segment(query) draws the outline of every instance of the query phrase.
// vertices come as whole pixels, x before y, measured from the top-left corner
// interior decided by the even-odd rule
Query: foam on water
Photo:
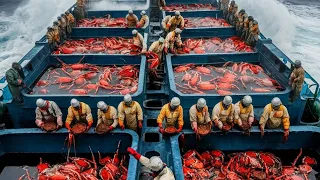
[[[133,2],[132,4],[128,4],[128,2],[115,2],[105,1],[102,1],[98,2],[93,2],[89,5],[89,9],[92,10],[115,10],[115,8],[118,10],[146,10],[149,6],[149,1],[147,1],[148,3],[143,2],[145,1],[131,1]]]

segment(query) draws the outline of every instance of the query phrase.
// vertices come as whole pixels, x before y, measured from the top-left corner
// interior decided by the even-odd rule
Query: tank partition
[[[182,167],[182,163],[181,158],[183,153],[189,150],[194,149],[201,152],[208,150],[218,150],[231,152],[248,151],[270,151],[268,150],[277,151],[285,151],[296,150],[297,153],[295,153],[293,159],[290,159],[288,163],[293,162],[295,157],[298,155],[300,148],[307,150],[311,150],[316,152],[317,157],[317,161],[319,161],[319,155],[318,151],[320,147],[318,143],[314,143],[320,138],[320,130],[318,127],[298,126],[291,126],[289,138],[287,142],[283,144],[283,131],[279,130],[265,130],[265,134],[262,140],[261,137],[259,128],[254,127],[251,131],[250,136],[243,135],[238,131],[232,131],[224,135],[218,135],[221,133],[217,131],[213,131],[208,135],[203,137],[199,140],[196,140],[196,134],[189,130],[184,132],[185,139],[184,144],[183,152],[179,147],[180,142],[179,135],[171,137],[171,144],[173,157],[175,178],[178,180],[183,180],[184,178]]]
[[[38,154],[33,160],[32,164],[36,164],[33,162],[39,162],[39,156],[47,154],[53,154],[57,155],[56,159],[60,159],[60,156],[67,152],[67,147],[64,146],[65,139],[68,135],[68,131],[64,129],[53,133],[44,133],[38,129],[13,129],[11,130],[2,130],[0,133],[0,159],[8,154],[17,154],[27,156],[31,154]],[[94,153],[97,162],[98,164],[98,158],[97,151],[103,154],[108,154],[113,155],[116,151],[119,141],[121,141],[119,151],[119,155],[127,154],[127,148],[131,146],[134,150],[138,148],[139,137],[133,130],[114,130],[110,133],[103,135],[98,135],[91,129],[88,133],[81,135],[75,137],[76,144],[75,146],[77,154],[90,154],[89,146]],[[131,156],[125,159],[129,161],[128,172],[128,179],[136,179],[137,167],[138,162]],[[73,148],[72,147],[69,155],[74,156]],[[21,160],[17,159],[13,162],[18,164]],[[44,157],[42,161],[48,162]],[[1,166],[6,166],[6,164],[1,164]]]
[[[34,111],[36,107],[35,101],[39,98],[55,101],[62,111],[63,115],[63,119],[65,119],[67,115],[67,109],[70,105],[70,101],[72,98],[76,98],[80,101],[87,103],[91,108],[95,126],[97,119],[97,101],[104,101],[109,104],[117,108],[119,103],[123,100],[123,95],[119,94],[107,94],[97,95],[93,94],[87,95],[61,94],[50,94],[50,92],[47,94],[28,94],[29,90],[25,88],[22,93],[24,100],[24,107],[17,107],[14,103],[7,107],[13,120],[15,128],[26,128],[35,127],[34,121],[35,115]],[[146,72],[146,60],[145,56],[119,56],[97,55],[86,55],[84,59],[83,63],[86,63],[102,65],[134,65],[139,66],[138,87],[137,91],[133,94],[132,93],[133,100],[137,101],[141,104],[143,103],[145,88]],[[27,86],[33,88],[38,80],[49,67],[60,65],[60,63],[52,56],[50,56],[45,59],[33,71],[26,77],[25,82]],[[78,62],[82,55],[78,56],[68,56],[60,57],[65,63],[69,64]],[[26,117],[25,114],[30,114]],[[54,81],[54,78],[50,80]]]
[[[148,27],[144,29],[140,28],[135,28],[115,27],[73,27],[71,36],[80,37],[90,37],[105,36],[107,32],[107,34],[112,34],[118,36],[130,36],[133,29],[137,29],[139,32],[143,34],[144,32],[148,33],[149,31],[149,25]],[[88,11],[88,16],[90,20],[93,17],[98,18],[102,18],[106,15],[108,14],[113,18],[125,18],[128,13],[128,11]],[[134,14],[138,16],[139,20],[141,17],[140,12],[143,10],[134,10]],[[148,16],[149,16],[149,11],[146,11]]]

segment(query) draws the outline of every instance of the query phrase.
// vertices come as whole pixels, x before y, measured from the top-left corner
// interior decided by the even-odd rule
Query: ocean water
[[[320,55],[320,0],[236,0],[240,10],[244,7],[249,15],[253,15],[258,22],[262,33],[267,37],[272,38],[274,43],[293,60],[301,60],[306,70],[314,76],[320,82],[320,63],[318,63]],[[10,67],[12,62],[18,61],[34,46],[34,42],[39,39],[45,34],[47,26],[52,24],[56,17],[63,12],[73,4],[76,0],[0,0],[0,77],[3,76],[5,71]],[[90,8],[95,10],[108,9],[112,9],[115,7],[122,9],[139,9],[142,5],[131,7],[127,5],[123,6],[118,4],[111,4],[106,1],[94,4]]]

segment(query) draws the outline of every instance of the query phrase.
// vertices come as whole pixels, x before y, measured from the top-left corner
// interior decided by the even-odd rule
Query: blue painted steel
[[[316,143],[320,137],[320,127],[294,126],[290,128],[290,133],[288,141],[285,143],[283,143],[283,130],[265,130],[265,135],[261,140],[260,131],[256,126],[251,131],[250,136],[243,135],[241,132],[234,130],[225,135],[221,135],[220,131],[213,131],[208,135],[203,137],[199,140],[196,140],[196,136],[195,133],[189,130],[188,131],[184,131],[185,141],[184,151],[191,149],[195,149],[201,151],[218,149],[224,151],[243,151],[250,150],[254,151],[275,150],[283,150],[300,149],[319,150],[320,146],[319,143]],[[171,137],[171,142],[173,162],[175,178],[178,180],[183,180],[182,164],[181,157],[181,150],[179,147],[179,135]]]
[[[45,133],[38,129],[21,129],[17,130],[4,130],[0,131],[0,156],[9,153],[62,153],[66,153],[67,149],[64,145],[65,138],[68,136],[67,130],[60,130],[54,133]],[[92,128],[89,132],[84,135],[80,135],[75,137],[76,143],[76,153],[90,153],[89,146],[90,146],[95,154],[98,150],[102,153],[115,153],[119,141],[121,140],[121,144],[119,149],[119,153],[127,153],[126,151],[128,147],[132,147],[134,149],[138,149],[138,145],[139,137],[134,131],[130,130],[113,130],[111,134],[100,135],[96,134]],[[128,179],[132,180],[136,179],[137,167],[138,161],[130,156],[129,160],[128,175]],[[73,147],[71,151],[73,154]]]

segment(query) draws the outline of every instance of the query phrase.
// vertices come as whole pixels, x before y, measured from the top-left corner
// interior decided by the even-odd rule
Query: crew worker
[[[212,111],[212,120],[219,129],[222,130],[224,125],[229,124],[231,127],[233,124],[234,106],[232,103],[232,97],[230,96],[225,96],[223,100],[215,105]]]
[[[157,121],[159,128],[159,132],[164,133],[163,124],[163,120],[165,120],[165,128],[171,126],[177,127],[178,125],[178,129],[177,132],[181,132],[184,124],[183,117],[183,109],[181,105],[180,104],[180,99],[177,97],[173,97],[175,98],[172,98],[171,102],[164,105],[161,110],[159,115],[158,116]]]
[[[97,113],[98,119],[97,126],[102,123],[104,123],[109,127],[108,130],[109,131],[111,131],[116,128],[118,124],[118,120],[117,111],[113,106],[108,105],[103,101],[99,101],[97,104],[98,111]]]
[[[52,52],[57,46],[57,44],[55,40],[55,36],[54,31],[52,27],[48,27],[47,30],[48,30],[46,34],[46,39],[47,37],[49,47]]]
[[[209,124],[210,124],[210,128],[212,125],[212,121],[211,121],[208,109],[208,107],[206,104],[206,100],[202,98],[199,98],[196,105],[195,103],[189,110],[189,114],[190,118],[191,126],[195,133],[199,132],[198,131],[198,125]]]
[[[143,37],[138,31],[134,29],[132,32],[133,36],[133,44],[141,48],[142,48],[141,54],[142,54],[146,53],[147,49],[147,46],[145,42],[144,41]]]
[[[175,180],[174,174],[173,173],[171,169],[167,167],[167,165],[157,156],[152,156],[150,159],[140,154],[132,148],[128,146],[127,150],[129,154],[130,154],[136,159],[144,166],[152,171],[153,179],[154,180]]]
[[[164,42],[164,38],[160,37],[158,40],[158,41],[153,42],[149,48],[149,51],[151,51],[157,54],[159,58],[160,61],[162,61],[162,57],[163,51],[165,45]]]
[[[243,97],[243,99],[238,102],[234,105],[234,123],[238,125],[241,129],[242,128],[244,124],[250,125],[248,126],[251,127],[254,120],[254,109],[252,103],[252,97],[247,95]]]
[[[294,64],[294,69],[290,75],[289,84],[291,87],[292,92],[290,94],[290,99],[291,101],[295,101],[300,95],[304,81],[305,76],[305,72],[303,68],[302,69],[302,64],[300,60],[296,60]]]
[[[248,38],[247,37],[247,42],[250,46],[254,47],[256,43],[259,39],[260,29],[259,31],[258,23],[255,19],[252,23],[252,27],[250,28],[250,32]]]
[[[67,19],[67,26],[66,33],[67,31],[67,35],[69,38],[72,32],[72,28],[75,27],[75,19],[73,15],[68,11],[66,11],[66,14],[65,12]]]
[[[238,10],[238,6],[239,5],[235,4],[232,9],[231,12],[230,14],[229,12],[229,19],[228,17],[227,21],[230,25],[234,26],[237,24],[235,24],[236,22]]]
[[[141,13],[140,13],[142,17],[141,18],[138,24],[137,23],[137,28],[140,28],[145,29],[149,24],[149,17],[147,16],[145,11],[141,11]]]
[[[128,94],[124,96],[124,100],[118,105],[118,111],[119,125],[122,130],[126,129],[125,128],[137,131],[138,127],[140,130],[142,129],[143,113],[142,109],[139,103],[135,101],[133,101],[131,96],[132,95]]]
[[[166,7],[166,1],[164,0],[158,0],[158,5],[160,10],[162,10],[165,5]]]
[[[165,17],[162,21],[161,25],[164,30],[166,29],[168,23],[171,18],[171,15],[169,15],[165,16]]]
[[[83,123],[85,123],[87,126],[87,130],[89,130],[93,123],[93,118],[91,112],[91,110],[89,106],[83,102],[79,102],[77,99],[73,98],[70,103],[71,103],[71,105],[68,109],[68,113],[65,125],[68,130],[70,130],[72,126],[78,122]],[[76,121],[73,120],[75,119]]]
[[[58,19],[57,17],[58,21],[59,30],[60,40],[61,44],[65,39],[64,37],[65,37],[64,33],[62,32],[64,32],[62,23],[62,19],[59,15]]]
[[[226,17],[228,12],[228,8],[230,0],[219,0],[219,10],[222,10],[223,12],[223,17]]]
[[[271,103],[266,105],[265,107],[259,123],[260,125],[261,136],[263,137],[264,136],[264,132],[265,126],[270,129],[278,129],[282,126],[282,127],[284,131],[284,141],[288,140],[290,123],[289,117],[290,118],[286,107],[282,104],[281,100],[277,97],[276,97],[272,99]]]
[[[167,32],[171,32],[175,30],[177,28],[179,28],[183,30],[185,25],[184,20],[185,19],[181,16],[179,11],[175,11],[175,16],[170,18],[170,19],[166,26],[166,30]]]
[[[80,20],[87,17],[87,13],[85,5],[85,0],[77,0],[77,6],[75,8],[75,12],[76,10],[79,17],[76,16],[76,19],[79,20]]]
[[[229,6],[228,7],[228,8],[225,18],[228,23],[228,20],[233,11],[233,7],[236,5],[234,0],[232,0]]]
[[[66,33],[67,35],[66,29],[67,31],[67,18],[65,14],[61,14],[61,21],[62,31],[64,39],[68,38],[67,37],[67,36]]]
[[[52,29],[53,27],[54,33],[54,39],[57,44],[57,45],[61,42],[60,39],[60,28],[58,24],[58,21],[55,21],[53,24]]]
[[[248,18],[248,14],[246,13],[245,12],[242,16],[242,19],[239,19],[239,27],[237,33],[238,36],[241,37],[244,27],[245,20]]]
[[[21,66],[19,63],[15,62],[13,64],[12,62],[12,67],[8,70],[7,70],[5,75],[6,77],[6,81],[7,81],[10,92],[13,97],[13,100],[18,103],[23,103],[23,99],[21,95],[21,91],[24,85],[23,81],[25,77]]]
[[[166,54],[168,53],[168,49],[169,49],[171,53],[175,54],[175,48],[179,48],[182,47],[182,43],[180,33],[181,35],[182,30],[181,30],[178,28],[176,28],[175,31],[170,32],[166,37],[165,42],[165,46],[164,50]]]
[[[245,14],[245,10],[243,9],[241,9],[238,14],[236,18],[235,19],[236,33],[239,34],[240,28],[241,27],[240,24],[243,23],[243,15]]]
[[[242,32],[241,39],[245,41],[247,38],[249,33],[250,25],[254,20],[255,19],[251,16],[249,16],[246,20],[245,18],[243,30]]]
[[[126,15],[125,19],[127,26],[127,27],[131,28],[135,28],[139,21],[138,22],[138,18],[134,13],[133,15],[133,10],[129,10],[127,15]]]
[[[43,128],[44,124],[44,123],[51,122],[55,122],[57,125],[57,129],[61,128],[63,126],[62,117],[62,113],[60,109],[56,103],[52,101],[44,100],[40,98],[36,100],[36,103],[37,107],[35,111],[36,115],[36,120],[35,122],[38,127]]]

